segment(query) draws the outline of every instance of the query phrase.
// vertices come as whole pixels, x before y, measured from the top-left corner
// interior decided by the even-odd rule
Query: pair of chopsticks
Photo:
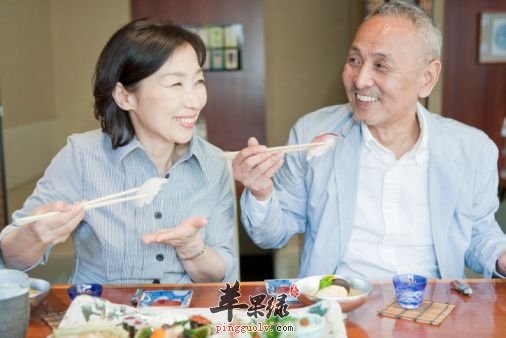
[[[84,210],[89,210],[101,207],[138,199],[146,198],[156,194],[156,192],[150,193],[144,193],[126,197],[119,197],[125,195],[134,193],[138,191],[141,187],[131,189],[121,192],[112,194],[82,203]],[[61,213],[57,211],[52,211],[41,214],[19,218],[14,221],[14,224],[19,225],[23,225],[43,219],[56,215]]]
[[[296,152],[308,149],[314,147],[321,146],[327,144],[326,142],[315,142],[313,143],[299,144],[284,146],[272,147],[268,148],[263,152],[278,152],[287,153]],[[235,151],[233,152],[223,152],[221,155],[222,158],[228,160],[232,160],[236,157],[239,152],[240,151]]]

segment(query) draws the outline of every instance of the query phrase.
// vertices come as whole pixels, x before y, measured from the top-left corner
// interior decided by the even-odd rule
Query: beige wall
[[[99,127],[94,119],[92,111],[92,76],[96,59],[107,38],[120,26],[130,20],[130,5],[128,0],[91,0],[87,1],[69,0],[0,0],[0,44],[2,52],[0,56],[0,95],[4,110],[4,142],[9,208],[11,212],[20,207],[22,202],[33,189],[34,183],[40,177],[54,155],[65,143],[66,138],[69,134]]]
[[[344,97],[341,87],[340,74],[346,53],[345,49],[349,41],[349,14],[348,1],[342,0],[264,0],[264,11],[266,54],[266,125],[267,141],[269,145],[280,145],[286,143],[289,129],[296,119],[305,113],[323,106],[343,101]]]

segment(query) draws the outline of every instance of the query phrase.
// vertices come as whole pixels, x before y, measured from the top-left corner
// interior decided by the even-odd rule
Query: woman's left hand
[[[178,225],[176,227],[162,230],[152,233],[146,234],[142,237],[145,243],[163,243],[174,246],[182,257],[189,257],[203,249],[203,239],[198,235],[198,231],[207,224],[207,220],[205,217],[190,217],[184,220]]]

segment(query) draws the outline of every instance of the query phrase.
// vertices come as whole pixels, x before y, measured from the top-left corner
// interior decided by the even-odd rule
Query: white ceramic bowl
[[[49,282],[45,280],[36,278],[30,278],[30,289],[32,289],[29,296],[30,302],[30,308],[33,310],[48,296],[51,286]],[[32,291],[36,290],[37,292]]]
[[[319,296],[315,296],[315,291],[318,289],[320,280],[327,275],[321,275],[319,276],[313,276],[301,279],[295,283],[296,284],[300,292],[299,300],[305,304],[310,304],[322,300],[330,300],[337,301],[340,305],[343,313],[347,313],[357,308],[366,302],[368,296],[372,290],[371,284],[366,280],[356,277],[345,277],[337,275],[333,276],[344,279],[349,283],[351,289],[358,291],[359,293],[341,297]]]

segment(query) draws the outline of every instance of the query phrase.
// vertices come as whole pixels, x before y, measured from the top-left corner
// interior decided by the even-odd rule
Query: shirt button
[[[156,260],[160,262],[164,260],[164,255],[162,254],[157,254],[155,258],[156,258]]]
[[[170,177],[170,173],[167,173],[163,176],[167,179]]]
[[[155,219],[161,219],[162,217],[162,213],[158,211],[154,213],[154,215]]]
[[[160,279],[154,279],[153,282],[153,284],[160,284]]]

